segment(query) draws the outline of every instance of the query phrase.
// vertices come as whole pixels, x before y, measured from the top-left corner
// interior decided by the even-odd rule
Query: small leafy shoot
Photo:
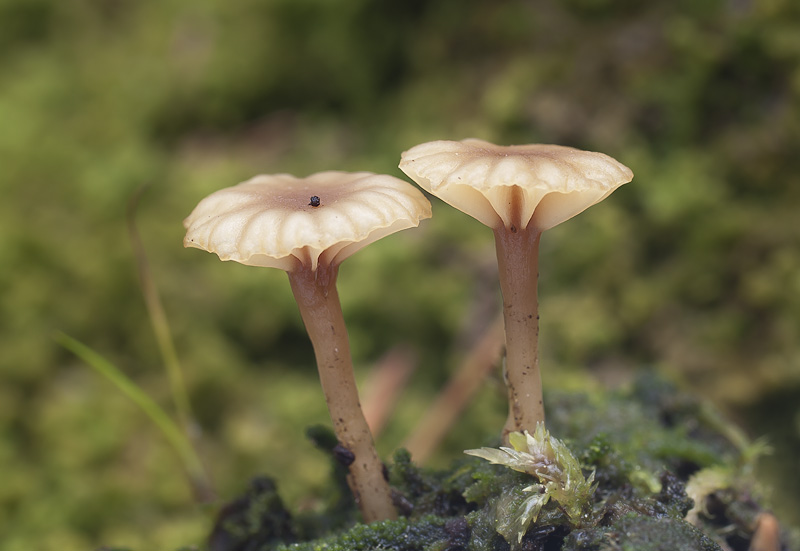
[[[508,510],[509,514],[499,516],[494,527],[511,545],[519,544],[531,523],[535,523],[543,507],[552,500],[573,526],[579,526],[595,492],[594,472],[588,478],[584,476],[579,462],[563,442],[551,436],[542,423],[538,423],[533,435],[527,432],[511,432],[508,439],[512,447],[486,448],[466,450],[465,453],[534,477],[538,481],[520,490],[528,495],[518,502],[517,496],[509,495],[501,498],[500,509]]]

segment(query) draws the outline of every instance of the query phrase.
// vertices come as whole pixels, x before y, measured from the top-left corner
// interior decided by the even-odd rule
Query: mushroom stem
[[[499,272],[499,277],[502,294],[506,341],[506,381],[509,399],[509,415],[503,430],[503,441],[507,442],[509,432],[527,430],[532,433],[539,422],[544,422],[544,413],[541,378],[538,359],[538,343],[539,325],[537,284],[538,280],[538,252],[541,232],[532,227],[521,229],[515,226],[508,228],[502,226],[494,230]]]
[[[361,409],[352,364],[349,342],[336,287],[338,266],[321,266],[315,271],[303,267],[298,270],[288,272],[291,287],[315,352],[320,379],[336,436],[342,446],[351,452],[354,458],[348,467],[350,475],[348,481],[365,523],[396,518],[397,514],[392,502],[390,488],[384,476],[384,467],[377,454],[370,431]]]

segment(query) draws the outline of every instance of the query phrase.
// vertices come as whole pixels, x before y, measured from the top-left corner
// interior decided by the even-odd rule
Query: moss
[[[291,518],[278,495],[275,482],[270,478],[260,477],[253,480],[246,494],[223,508],[220,512],[215,526],[209,538],[209,548],[213,551],[241,551],[265,546],[277,542],[293,541],[296,537],[291,522]]]
[[[278,551],[354,551],[379,549],[389,551],[416,551],[442,549],[451,549],[449,542],[454,540],[463,541],[463,536],[453,535],[447,520],[433,515],[429,515],[412,522],[407,519],[379,522],[368,525],[359,524],[336,536],[306,543],[290,545],[280,545],[273,548],[266,547],[262,549],[274,549]]]
[[[475,471],[471,462],[461,461],[450,471],[437,471],[422,469],[411,462],[410,454],[405,449],[399,449],[394,456],[394,461],[390,471],[390,481],[395,492],[395,499],[402,515],[417,517],[422,515],[433,514],[443,517],[463,516],[476,507],[468,503],[464,490]],[[494,477],[487,477],[493,481]]]
[[[717,419],[710,418],[703,403],[679,391],[672,384],[646,371],[629,390],[592,394],[552,393],[547,397],[548,427],[558,438],[565,439],[578,454],[588,462],[584,466],[597,468],[598,481],[605,478],[608,484],[620,484],[624,478],[636,487],[645,490],[657,491],[659,473],[665,469],[685,477],[705,467],[736,459],[740,454],[740,449],[721,432]]]
[[[566,537],[561,551],[721,551],[720,547],[696,528],[683,520],[666,517],[657,518],[630,514],[608,528],[574,531]]]
[[[530,498],[537,483],[536,477],[473,457],[462,457],[448,470],[427,470],[414,464],[406,450],[396,451],[388,472],[401,519],[367,525],[355,524],[345,501],[330,500],[327,512],[290,518],[271,486],[265,493],[252,495],[248,505],[225,524],[239,530],[235,546],[212,547],[212,551],[246,551],[369,549],[452,551],[562,550],[567,551],[714,550],[730,544],[746,549],[755,527],[755,518],[763,510],[752,497],[750,469],[741,467],[753,459],[748,446],[731,438],[732,431],[721,425],[719,417],[705,415],[703,405],[677,392],[672,386],[647,376],[626,393],[618,392],[600,396],[569,395],[551,396],[551,430],[566,436],[576,469],[589,479],[593,472],[596,490],[583,496],[579,515],[564,508],[569,496],[548,500],[534,518],[517,530],[509,531],[510,518],[520,513],[520,505]],[[736,476],[736,485],[704,484],[704,508],[714,516],[691,513],[703,532],[685,520],[695,504],[686,491],[686,483],[696,473],[719,467]],[[333,453],[336,444],[321,431],[314,438],[319,447]],[[334,478],[341,484],[341,470],[334,469]],[[737,541],[731,540],[730,527],[734,525]],[[240,538],[249,532],[250,540]]]

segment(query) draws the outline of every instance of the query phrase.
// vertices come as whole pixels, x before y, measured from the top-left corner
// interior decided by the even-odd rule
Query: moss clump
[[[252,481],[246,494],[225,506],[219,513],[217,522],[209,538],[209,549],[214,550],[239,551],[269,547],[272,544],[295,541],[296,537],[289,512],[285,508],[278,494],[275,482],[271,478],[259,477]]]
[[[706,535],[687,522],[670,517],[652,517],[630,514],[608,527],[573,531],[565,539],[560,551],[721,551],[720,547]]]
[[[565,395],[550,396],[548,428],[566,442],[560,458],[570,453],[574,481],[583,477],[593,491],[581,495],[579,514],[565,508],[570,496],[547,499],[519,530],[508,532],[509,520],[560,467],[557,461],[543,469],[517,471],[473,457],[461,457],[450,470],[433,471],[416,467],[405,450],[398,450],[388,472],[397,508],[404,519],[366,525],[353,523],[352,509],[332,500],[328,512],[292,519],[270,490],[237,514],[240,521],[223,525],[238,529],[239,539],[214,537],[211,542],[235,544],[212,546],[212,551],[280,551],[386,549],[401,551],[456,551],[561,550],[565,551],[714,550],[730,545],[731,524],[735,525],[737,548],[746,548],[753,534],[755,517],[762,509],[752,497],[755,484],[744,465],[754,459],[740,440],[730,438],[731,431],[720,425],[718,417],[706,415],[704,407],[657,379],[645,377],[626,393],[612,393],[602,396]],[[737,473],[737,485],[702,484],[704,507],[718,505],[727,526],[715,524],[698,511],[685,489],[687,482],[701,473],[724,466],[725,472]],[[564,485],[550,488],[554,491],[583,485]],[[687,514],[702,530],[687,521]],[[249,532],[250,539],[240,537]]]
[[[379,549],[389,551],[418,551],[440,549],[452,549],[450,543],[454,538],[449,532],[447,520],[433,515],[428,515],[412,521],[407,519],[377,522],[368,525],[358,524],[338,535],[300,544],[282,545],[253,549],[272,549],[279,551],[364,551]]]
[[[395,501],[401,514],[408,517],[415,517],[432,514],[442,517],[457,517],[462,516],[475,509],[475,506],[469,503],[464,490],[471,482],[473,476],[480,476],[481,471],[473,468],[472,462],[463,461],[456,465],[452,471],[433,471],[421,469],[412,462],[410,455],[406,450],[400,449],[394,455],[394,459],[390,472],[390,481],[395,492]],[[494,476],[487,476],[487,480],[492,480]]]

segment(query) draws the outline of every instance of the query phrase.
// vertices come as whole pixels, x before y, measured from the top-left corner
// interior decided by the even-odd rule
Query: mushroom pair
[[[545,422],[538,357],[539,322],[537,285],[538,277],[538,252],[541,233],[576,215],[604,198],[633,177],[631,170],[607,155],[554,145],[497,146],[481,140],[469,139],[460,142],[436,141],[415,146],[402,154],[400,168],[425,190],[490,227],[494,232],[502,296],[506,341],[506,379],[509,403],[509,413],[503,432],[503,440],[508,443],[508,433],[528,431],[533,434],[538,422]]]
[[[286,174],[259,176],[235,186],[218,191],[203,199],[184,222],[187,232],[183,245],[214,252],[223,260],[231,260],[247,265],[279,268],[287,272],[292,290],[314,349],[320,379],[336,436],[344,449],[341,455],[349,465],[348,481],[365,522],[396,518],[390,490],[368,426],[361,409],[354,376],[348,338],[336,287],[339,266],[343,260],[370,243],[399,230],[417,226],[420,220],[431,217],[430,204],[420,191],[400,179],[365,172],[351,173],[328,171],[300,179]]]
[[[421,220],[431,216],[429,201],[410,184],[389,176],[366,173],[321,172],[302,179],[287,175],[259,176],[231,188],[221,190],[202,200],[184,223],[188,231],[183,245],[212,251],[222,259],[255,266],[275,267],[285,270],[314,349],[320,377],[334,429],[349,461],[349,483],[366,522],[396,517],[389,488],[368,427],[361,410],[350,357],[349,344],[336,288],[339,263],[362,247],[391,233],[418,225]],[[479,140],[439,141],[421,144],[402,154],[400,168],[424,189],[494,229],[506,332],[506,377],[509,399],[509,415],[503,431],[504,441],[511,432],[533,431],[544,418],[538,359],[538,249],[541,232],[568,219],[601,200],[634,176],[628,168],[606,155],[553,145],[497,146]]]

